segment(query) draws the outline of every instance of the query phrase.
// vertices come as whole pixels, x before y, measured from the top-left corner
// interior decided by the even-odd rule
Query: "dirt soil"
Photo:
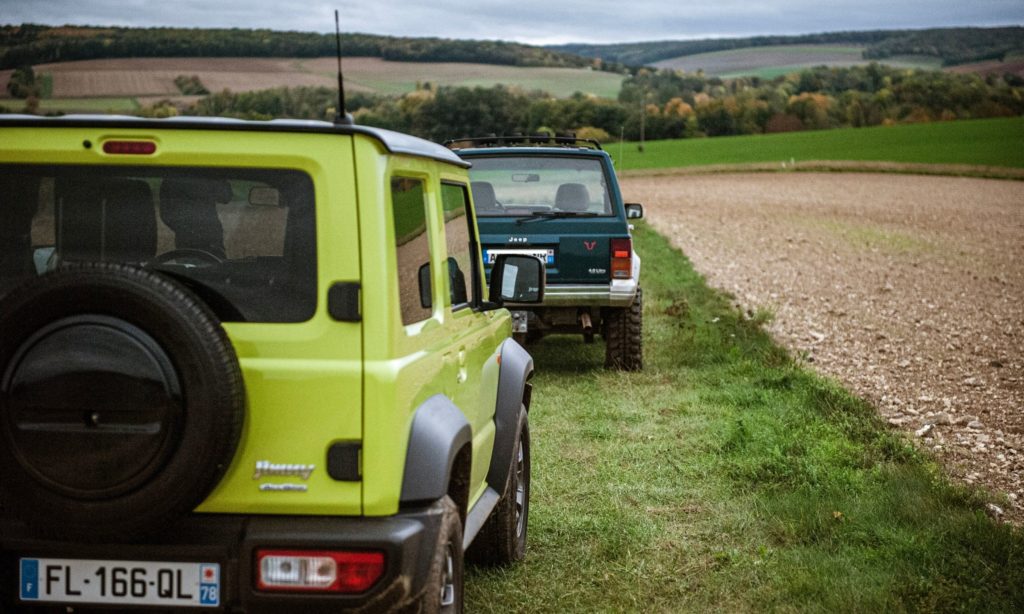
[[[990,516],[1018,523],[1024,522],[1024,181],[861,173],[743,173],[733,174],[625,177],[622,186],[627,202],[643,202],[649,222],[682,249],[711,284],[735,295],[737,306],[751,314],[760,307],[775,313],[769,331],[796,355],[874,404],[887,422],[938,455],[954,478],[991,489]]]

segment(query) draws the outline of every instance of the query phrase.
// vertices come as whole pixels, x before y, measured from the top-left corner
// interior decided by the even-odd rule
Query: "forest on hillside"
[[[863,58],[868,59],[881,59],[904,55],[922,55],[940,58],[945,66],[994,59],[1004,59],[1007,55],[1024,53],[1024,27],[1002,27],[998,28],[941,28],[921,30],[888,30],[836,32],[791,36],[773,36],[675,41],[660,41],[614,44],[570,44],[548,46],[552,50],[600,59],[604,61],[629,65],[649,65],[659,61],[690,55],[735,49],[781,45],[814,45],[819,44],[864,46]]]
[[[393,129],[436,141],[474,135],[575,131],[581,137],[609,140],[662,139],[723,136],[1024,115],[1024,79],[1009,74],[1004,77],[931,71],[897,69],[873,63],[849,68],[820,67],[766,81],[755,77],[725,80],[666,70],[642,70],[627,79],[617,100],[578,95],[562,100],[545,93],[505,87],[434,87],[429,84],[402,96],[384,96],[353,92],[348,97],[349,110],[360,124]],[[331,120],[335,113],[337,93],[331,88],[279,88],[246,93],[220,92],[205,97],[181,112],[193,115],[267,119],[281,117]],[[141,113],[153,116],[173,115],[180,111],[169,102],[146,108]]]
[[[0,26],[0,70],[53,62],[107,58],[142,57],[314,57],[334,56],[336,52],[335,35],[307,32],[242,29],[158,28],[107,28],[71,26],[55,27],[30,24]],[[370,56],[396,61],[441,62],[462,62],[522,66],[577,67],[603,66],[602,62],[545,48],[501,41],[395,37],[344,32],[341,37],[342,51],[345,56]]]

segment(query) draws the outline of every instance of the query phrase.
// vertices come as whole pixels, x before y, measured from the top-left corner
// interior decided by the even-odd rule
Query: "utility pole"
[[[646,108],[645,107],[646,92],[641,96],[640,103],[640,142],[638,146],[638,151],[643,154],[644,151],[645,125]]]
[[[620,138],[619,151],[618,162],[619,170],[624,170],[624,159],[623,155],[624,137],[624,124],[620,128]]]

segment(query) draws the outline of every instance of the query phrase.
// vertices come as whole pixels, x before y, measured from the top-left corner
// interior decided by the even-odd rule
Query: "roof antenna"
[[[345,97],[342,69],[342,58],[340,34],[339,12],[335,8],[336,35],[338,74],[338,85],[339,105],[334,120],[334,125],[351,125],[354,123],[352,115],[346,112]]]

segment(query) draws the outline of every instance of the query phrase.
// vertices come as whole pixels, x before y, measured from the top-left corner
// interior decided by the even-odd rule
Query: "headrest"
[[[589,208],[590,203],[589,194],[585,185],[578,183],[566,183],[559,186],[556,194],[555,203],[555,207],[559,210],[580,212],[585,211]]]
[[[492,183],[481,181],[471,182],[471,189],[475,205],[477,210],[495,210],[499,208],[497,202],[495,192]]]

